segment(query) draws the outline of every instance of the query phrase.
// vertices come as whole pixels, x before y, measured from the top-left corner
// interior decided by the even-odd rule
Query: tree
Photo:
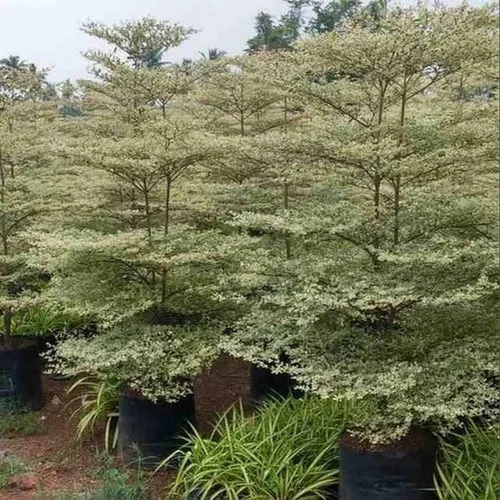
[[[99,51],[89,51],[85,56],[91,61],[99,65],[106,64],[110,70],[121,61],[129,62],[133,68],[138,69],[142,67],[155,67],[161,64],[161,60],[167,50],[182,43],[194,30],[190,28],[185,28],[177,24],[170,23],[166,21],[159,21],[150,17],[145,17],[137,21],[129,21],[110,26],[97,22],[86,22],[81,29],[87,34],[102,40],[113,46],[113,53],[105,54]]]
[[[0,67],[0,237],[1,251],[0,306],[3,322],[3,336],[2,343],[9,345],[12,341],[12,318],[17,313],[24,312],[32,307],[38,301],[38,292],[43,288],[45,277],[41,269],[29,261],[29,251],[31,238],[30,230],[49,213],[60,208],[55,198],[50,195],[51,191],[47,186],[49,178],[47,165],[48,159],[45,150],[50,122],[55,116],[52,104],[42,102],[42,93],[39,86],[40,76],[29,67],[20,63],[18,58],[9,58],[9,64]]]
[[[0,66],[5,69],[18,70],[26,69],[30,66],[18,56],[11,55],[10,57],[4,58],[0,60]]]
[[[496,184],[494,180],[498,150],[496,140],[497,102],[478,99],[457,102],[454,93],[457,74],[484,74],[484,70],[498,64],[497,17],[487,8],[463,8],[449,9],[392,10],[375,33],[364,24],[349,23],[342,32],[331,32],[302,41],[294,52],[285,55],[289,63],[282,85],[305,103],[311,121],[293,133],[268,138],[267,148],[275,155],[295,156],[296,176],[311,179],[306,195],[293,206],[270,213],[254,211],[236,216],[235,223],[238,227],[260,229],[269,250],[248,258],[249,291],[235,290],[235,296],[252,303],[253,310],[226,341],[226,349],[256,362],[291,373],[308,389],[325,396],[374,400],[376,412],[352,424],[357,431],[372,441],[396,439],[413,424],[432,424],[447,430],[458,424],[460,417],[483,414],[498,395],[489,380],[499,372],[493,349],[496,340],[497,246]],[[296,245],[291,261],[274,249],[279,240],[268,236],[292,234]]]
[[[213,127],[221,126],[225,133],[233,133],[242,137],[265,131],[282,124],[283,120],[282,114],[275,115],[267,112],[280,100],[280,93],[274,90],[271,84],[263,80],[260,73],[261,57],[242,57],[226,58],[214,67],[212,73],[200,82],[197,95],[198,100],[213,113]]]
[[[198,130],[196,123],[182,116],[173,103],[187,93],[194,80],[182,67],[149,68],[142,64],[136,48],[125,53],[134,54],[132,67],[112,60],[108,54],[94,55],[90,57],[105,69],[104,82],[86,84],[96,113],[90,120],[93,138],[86,138],[84,147],[76,153],[89,165],[109,175],[114,180],[119,197],[118,205],[109,207],[119,216],[129,210],[133,215],[132,219],[122,218],[121,232],[108,239],[109,256],[104,261],[103,272],[109,273],[112,268],[136,267],[136,278],[144,273],[139,283],[147,288],[142,301],[132,294],[128,299],[135,301],[135,306],[115,304],[118,316],[135,314],[145,308],[165,307],[169,294],[178,295],[173,279],[170,284],[171,292],[167,291],[167,275],[169,266],[159,250],[173,244],[172,251],[178,245],[185,250],[186,235],[180,230],[170,234],[171,218],[172,186],[192,166],[205,160],[215,151],[215,145]],[[133,26],[146,42],[153,38],[159,25],[149,20],[141,20]],[[101,25],[95,36],[105,36],[115,46],[123,47],[122,38],[109,35],[115,32]],[[187,31],[177,26],[173,32],[168,26],[161,40],[177,40]],[[117,256],[127,253],[131,240],[140,249],[135,261]],[[92,280],[98,270],[89,268],[88,280]],[[147,247],[150,257],[147,263],[141,254]],[[119,35],[128,38],[130,25]],[[85,259],[84,251],[78,258]],[[142,46],[135,38],[134,44]],[[160,260],[154,262],[153,255]]]
[[[247,52],[252,53],[263,51],[270,51],[284,49],[290,49],[292,43],[298,39],[303,20],[302,15],[303,6],[307,4],[307,0],[288,0],[290,7],[288,13],[282,16],[277,23],[269,13],[261,12],[255,17],[255,24],[256,36],[247,41]]]
[[[307,0],[285,0],[289,7],[288,12],[280,18],[280,23],[283,31],[291,42],[298,40],[305,23],[305,11],[311,1]]]
[[[34,63],[29,63],[23,60],[18,56],[10,56],[0,60],[0,70],[8,71],[12,70],[13,74],[24,74],[26,78],[31,79],[31,86],[28,88],[25,87],[24,92],[31,92],[31,98],[34,99],[50,100],[55,98],[55,91],[53,86],[46,79],[48,71],[45,69],[38,69]]]
[[[311,1],[306,4],[312,8],[308,20],[304,22],[305,26],[304,32],[312,34],[319,34],[342,30],[349,21],[356,19],[367,27],[377,28],[381,20],[386,16],[387,10],[387,1],[381,0],[372,0],[365,4],[357,0],[332,0],[327,2],[317,1]]]
[[[260,12],[255,19],[256,36],[247,41],[247,51],[251,54],[261,51],[291,49],[293,44],[305,33],[318,34],[341,30],[349,20],[356,18],[362,19],[365,25],[375,27],[384,16],[387,9],[386,2],[379,0],[373,0],[364,6],[359,0],[332,0],[327,2],[310,0],[285,0],[289,7],[288,12],[277,21],[268,13]]]
[[[68,79],[56,86],[56,93],[58,93],[59,109],[60,114],[65,117],[74,116],[82,116],[81,103],[83,95],[82,90],[80,89]]]
[[[346,22],[354,16],[359,13],[362,3],[358,0],[334,0],[324,4],[321,2],[312,2],[313,17],[310,20],[307,27],[307,31],[319,34],[338,30],[343,27]],[[369,9],[374,2],[370,2],[366,8]]]
[[[0,85],[0,103],[10,101],[29,100],[33,102],[45,99],[50,92],[50,86],[46,80],[47,70],[38,70],[34,64],[29,64],[23,61],[17,56],[12,56],[0,62],[0,71],[2,78]]]
[[[208,49],[207,53],[201,52],[200,53],[203,59],[206,60],[212,61],[214,60],[218,60],[224,57],[227,53],[223,50],[221,50],[217,48],[210,48],[212,49]]]
[[[115,46],[114,37],[108,36],[112,53],[91,54],[91,58],[99,67],[97,73],[101,79],[85,83],[84,119],[70,122],[75,124],[74,138],[66,135],[61,152],[74,163],[86,165],[102,188],[100,210],[89,216],[83,227],[80,222],[50,234],[39,234],[36,241],[39,252],[50,255],[55,278],[51,289],[54,298],[68,309],[92,314],[99,326],[99,334],[80,345],[101,353],[111,344],[115,353],[119,342],[125,354],[128,343],[145,350],[163,338],[163,350],[177,360],[182,345],[190,339],[194,331],[211,333],[213,325],[232,312],[225,304],[212,298],[214,284],[227,267],[234,266],[235,245],[223,232],[210,228],[199,229],[191,216],[190,205],[185,210],[178,202],[187,192],[191,199],[203,198],[203,193],[189,194],[190,185],[205,173],[205,164],[220,155],[219,139],[204,130],[201,121],[189,113],[190,91],[206,70],[203,64],[193,64],[188,70],[180,64],[149,68],[138,57],[130,64],[128,56],[120,62],[113,57]],[[122,384],[133,384],[146,397],[175,399],[185,394],[184,387],[191,387],[191,379],[185,373],[172,384],[168,366],[158,366],[157,388],[152,388],[145,379],[140,387],[140,376],[126,376],[116,366],[112,371]],[[60,346],[61,362],[71,362],[70,347],[78,344],[69,340]],[[139,35],[148,41],[153,36],[143,29]],[[196,355],[199,365],[206,357],[201,350]],[[106,375],[106,369],[97,362],[96,370]],[[109,34],[109,28],[101,28],[98,35]],[[117,326],[118,334],[108,332],[110,326]],[[131,332],[129,327],[132,323],[140,326]],[[79,363],[76,369],[85,369],[86,364]],[[142,368],[148,371],[145,358]]]
[[[276,158],[263,152],[260,143],[271,130],[292,128],[300,116],[293,107],[293,100],[286,94],[272,85],[274,67],[265,54],[234,58],[228,58],[214,67],[213,73],[199,83],[196,99],[202,106],[199,111],[207,121],[207,126],[221,137],[221,155],[209,163],[209,179],[215,183],[212,195],[212,214],[216,219],[220,219],[220,214],[227,210],[240,211],[246,206],[250,207],[259,204],[276,204],[275,195],[278,165]],[[218,189],[223,190],[223,196],[217,193]]]

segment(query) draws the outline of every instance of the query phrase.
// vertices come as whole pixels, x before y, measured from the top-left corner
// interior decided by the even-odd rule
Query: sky
[[[147,14],[159,19],[174,21],[201,31],[167,54],[167,59],[180,62],[184,58],[198,58],[200,51],[206,52],[210,48],[219,48],[231,54],[239,53],[246,47],[246,41],[254,35],[254,19],[257,13],[262,10],[278,16],[287,10],[284,0],[0,0],[0,58],[16,55],[43,68],[50,68],[49,80],[55,82],[86,77],[88,64],[82,55],[85,50],[99,47],[93,39],[79,30],[82,23],[88,20],[116,23],[122,20],[139,18]],[[460,0],[445,0],[446,4],[457,3]],[[477,4],[483,0],[472,0]]]
[[[86,50],[98,47],[93,39],[79,30],[84,21],[91,20],[114,23],[127,19],[134,19],[147,15],[175,22],[201,30],[188,40],[168,53],[167,60],[181,61],[183,57],[199,58],[199,52],[215,47],[232,54],[240,53],[245,47],[246,41],[254,35],[254,19],[257,13],[262,10],[278,15],[285,12],[286,4],[281,0],[0,0],[0,58],[15,54],[37,66],[51,68],[49,80],[57,82],[67,79],[86,78],[88,63],[81,54]]]

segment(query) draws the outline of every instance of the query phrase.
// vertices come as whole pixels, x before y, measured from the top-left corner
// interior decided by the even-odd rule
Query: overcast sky
[[[78,29],[87,19],[111,22],[151,15],[159,19],[170,20],[202,30],[169,54],[171,59],[180,60],[184,57],[199,57],[198,52],[214,47],[225,50],[229,53],[239,53],[245,46],[245,41],[253,35],[254,16],[262,9],[278,15],[286,10],[286,4],[281,0],[0,0],[0,58],[15,54],[40,66],[52,68],[49,80],[56,81],[84,77],[88,64],[80,53],[96,45],[93,40]]]
[[[55,81],[85,77],[88,64],[81,54],[85,50],[97,46],[93,40],[78,29],[85,20],[111,22],[151,15],[159,19],[170,20],[202,30],[171,52],[167,58],[179,61],[184,57],[198,58],[198,52],[214,47],[225,50],[230,54],[239,53],[245,48],[246,40],[253,36],[254,16],[262,10],[278,15],[287,10],[284,0],[0,0],[0,58],[14,54],[41,67],[51,67],[49,79]],[[458,0],[447,0],[448,4]]]

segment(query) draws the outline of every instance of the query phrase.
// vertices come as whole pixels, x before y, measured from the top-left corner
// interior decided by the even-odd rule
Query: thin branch
[[[493,240],[491,236],[484,232],[479,229],[480,226],[492,226],[492,223],[469,223],[467,224],[449,224],[437,225],[425,231],[416,234],[404,240],[403,243],[409,243],[414,241],[420,238],[444,229],[473,229],[484,237],[488,239]]]
[[[369,128],[370,125],[338,105],[335,104],[328,99],[322,96],[309,91],[310,95],[318,99],[346,116],[347,116],[365,128]]]
[[[13,230],[21,223],[28,218],[43,212],[40,210],[37,211],[33,211],[26,214],[21,217],[12,223],[11,222],[10,226],[6,229],[5,236],[7,236],[12,233]]]

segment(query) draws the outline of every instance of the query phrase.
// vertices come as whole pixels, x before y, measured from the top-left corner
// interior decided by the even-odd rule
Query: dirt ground
[[[60,381],[45,377],[43,381],[46,400],[44,408],[35,414],[43,428],[41,433],[33,436],[0,438],[0,452],[6,452],[30,466],[36,478],[37,486],[33,490],[27,491],[4,489],[0,490],[0,500],[50,500],[58,494],[72,492],[81,493],[90,491],[100,485],[96,475],[96,471],[104,464],[99,455],[103,448],[103,438],[98,435],[84,442],[77,442],[75,428],[77,419],[69,420],[74,408],[68,405],[69,401],[74,398],[74,394],[68,396],[66,392],[70,385],[69,381]],[[149,498],[153,500],[164,498],[163,492],[168,478],[161,473],[147,478]],[[119,459],[115,459],[113,466],[120,467]]]

